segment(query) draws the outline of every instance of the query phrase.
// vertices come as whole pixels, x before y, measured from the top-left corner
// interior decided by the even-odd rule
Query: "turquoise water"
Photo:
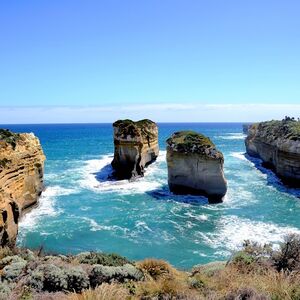
[[[41,197],[39,207],[26,214],[20,222],[18,245],[35,248],[42,246],[48,251],[70,253],[92,250],[119,253],[132,259],[141,259],[147,257],[164,258],[180,268],[187,268],[193,265],[226,258],[247,239],[263,242],[278,243],[287,232],[300,232],[300,190],[284,188],[274,174],[259,166],[259,160],[249,161],[244,155],[244,136],[241,130],[241,124],[202,124],[159,124],[159,132],[160,154],[158,160],[147,169],[146,176],[134,182],[123,181],[113,182],[105,180],[111,171],[110,164],[113,151],[112,128],[110,124],[69,125],[10,125],[5,127],[21,132],[34,132],[40,139],[47,158],[45,173],[46,190]],[[228,181],[228,192],[223,204],[209,205],[204,197],[175,196],[168,192],[165,156],[165,140],[172,132],[183,129],[192,129],[209,136],[225,155],[225,174]]]

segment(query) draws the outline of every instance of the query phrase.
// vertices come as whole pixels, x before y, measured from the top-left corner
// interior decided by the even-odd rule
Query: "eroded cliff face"
[[[274,170],[277,175],[287,184],[293,186],[300,187],[300,122],[290,119],[286,119],[281,121],[271,121],[254,124],[249,128],[248,135],[245,141],[246,149],[247,153],[251,156],[257,157],[263,160],[264,166],[268,167]]]
[[[31,134],[15,134],[5,130],[0,130],[0,245],[14,244],[15,242],[18,230],[18,222],[20,217],[25,210],[36,203],[43,189],[43,177],[45,156],[44,155],[38,138]]]
[[[207,196],[210,202],[220,202],[226,193],[227,189],[227,183],[225,179],[223,170],[224,158],[222,153],[216,149],[215,145],[210,140],[210,139],[201,134],[191,131],[181,131],[173,134],[167,141],[167,154],[168,176],[168,182],[170,190],[176,194],[191,194]]]
[[[144,171],[146,166],[155,161],[159,153],[158,138],[158,126],[152,121],[147,119],[135,122],[131,120],[119,120],[113,123],[114,133],[114,158],[112,162],[112,166],[115,171],[115,176],[119,179],[130,179],[144,175]]]

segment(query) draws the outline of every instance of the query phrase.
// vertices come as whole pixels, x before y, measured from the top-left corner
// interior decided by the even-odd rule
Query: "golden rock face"
[[[38,138],[31,134],[18,134],[16,140],[13,144],[8,140],[0,139],[0,245],[14,244],[15,242],[18,230],[18,222],[20,217],[25,210],[37,203],[38,198],[42,192],[44,186],[43,181],[44,165],[45,157]]]

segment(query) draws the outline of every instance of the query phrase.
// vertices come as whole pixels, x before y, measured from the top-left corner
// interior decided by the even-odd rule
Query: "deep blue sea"
[[[285,188],[272,172],[260,167],[260,160],[248,160],[245,156],[244,137],[241,124],[202,123],[196,124],[159,124],[160,154],[158,160],[147,168],[145,177],[132,182],[124,181],[106,181],[111,171],[110,163],[113,157],[113,133],[111,124],[34,125],[10,125],[0,126],[19,132],[32,132],[39,137],[46,155],[45,176],[46,189],[40,199],[39,206],[24,216],[20,223],[18,241],[18,245],[34,248],[43,246],[46,251],[65,253],[76,253],[90,250],[119,253],[131,259],[138,260],[147,257],[163,258],[179,268],[188,268],[196,264],[227,258],[247,239],[263,243],[270,242],[277,244],[289,232],[300,232],[300,190]],[[222,204],[209,205],[205,198],[188,196],[175,196],[168,191],[165,140],[176,130],[191,129],[209,136],[225,156],[225,175],[228,181],[228,192]]]

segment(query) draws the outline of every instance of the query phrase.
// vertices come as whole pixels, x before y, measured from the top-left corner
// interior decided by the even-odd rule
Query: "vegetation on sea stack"
[[[153,138],[153,134],[151,130],[153,126],[156,126],[155,122],[152,121],[148,119],[145,119],[137,121],[136,122],[129,119],[126,119],[122,120],[118,120],[113,123],[113,127],[117,127],[119,130],[119,135],[125,138],[128,134],[129,135],[133,138],[140,135],[140,134],[145,138]]]
[[[15,149],[17,142],[20,138],[20,134],[16,133],[13,133],[7,129],[0,129],[0,141],[4,141],[4,142],[9,144]]]

